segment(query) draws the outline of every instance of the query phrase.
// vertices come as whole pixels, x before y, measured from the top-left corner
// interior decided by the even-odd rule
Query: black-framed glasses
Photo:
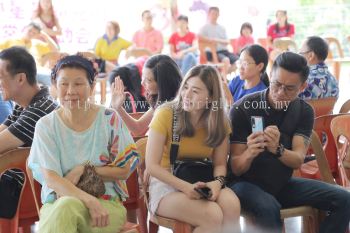
[[[274,81],[270,82],[270,83],[273,89],[274,88],[281,90],[282,88],[285,93],[290,95],[295,93],[299,89],[299,85],[285,85],[277,81]]]

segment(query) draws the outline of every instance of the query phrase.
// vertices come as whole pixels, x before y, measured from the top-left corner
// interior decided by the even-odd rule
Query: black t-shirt
[[[292,149],[292,139],[294,135],[299,135],[309,139],[313,128],[314,115],[312,107],[302,100],[298,98],[289,104],[287,109],[277,110],[271,107],[267,99],[269,89],[243,97],[233,105],[230,111],[230,116],[232,127],[232,133],[230,139],[231,144],[235,143],[246,144],[248,136],[252,133],[251,116],[263,116],[264,128],[270,125],[276,125],[279,129],[281,133],[280,142],[288,149]],[[290,178],[292,174],[293,169],[285,165],[273,154],[265,150],[253,160],[249,170],[239,177],[230,177],[235,181],[244,180],[255,184],[273,195],[277,194]]]

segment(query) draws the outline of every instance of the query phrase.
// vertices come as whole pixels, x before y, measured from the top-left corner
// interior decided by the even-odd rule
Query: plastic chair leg
[[[149,233],[157,233],[159,228],[160,227],[156,224],[150,221],[149,222]]]
[[[174,226],[173,232],[176,233],[191,233],[191,229],[192,230],[190,225],[185,223],[176,221],[176,222]]]
[[[143,200],[139,200],[138,206],[140,207],[137,210],[137,216],[139,225],[141,229],[141,233],[148,233],[147,226],[147,215],[148,213],[145,204]]]

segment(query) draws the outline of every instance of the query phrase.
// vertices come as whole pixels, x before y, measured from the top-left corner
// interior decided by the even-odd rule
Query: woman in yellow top
[[[219,74],[215,68],[203,64],[192,68],[187,74],[182,83],[175,100],[159,107],[151,121],[146,152],[146,164],[147,172],[151,175],[149,188],[150,196],[150,212],[162,216],[179,220],[188,223],[194,227],[193,233],[239,232],[240,203],[236,195],[227,188],[222,188],[222,177],[226,175],[226,164],[228,153],[229,134],[231,132],[228,119],[224,110],[223,95]],[[198,159],[209,158],[213,161],[213,172],[214,180],[206,183],[200,182],[192,184],[178,178],[171,173],[169,158],[172,136],[173,110],[175,110],[178,121],[177,133],[180,137],[178,159],[189,158],[194,158]],[[207,199],[201,199],[201,195],[194,189],[209,188],[211,196]]]
[[[108,21],[106,27],[106,32],[102,37],[97,40],[94,51],[97,56],[102,59],[113,63],[116,64],[118,63],[118,59],[121,51],[128,48],[132,43],[120,37],[119,38],[120,28],[118,22],[114,21]]]

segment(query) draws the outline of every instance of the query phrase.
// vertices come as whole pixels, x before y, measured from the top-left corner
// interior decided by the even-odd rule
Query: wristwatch
[[[277,158],[280,158],[283,154],[285,150],[284,146],[282,146],[284,145],[280,143],[277,148],[276,153],[277,154],[275,154]]]

